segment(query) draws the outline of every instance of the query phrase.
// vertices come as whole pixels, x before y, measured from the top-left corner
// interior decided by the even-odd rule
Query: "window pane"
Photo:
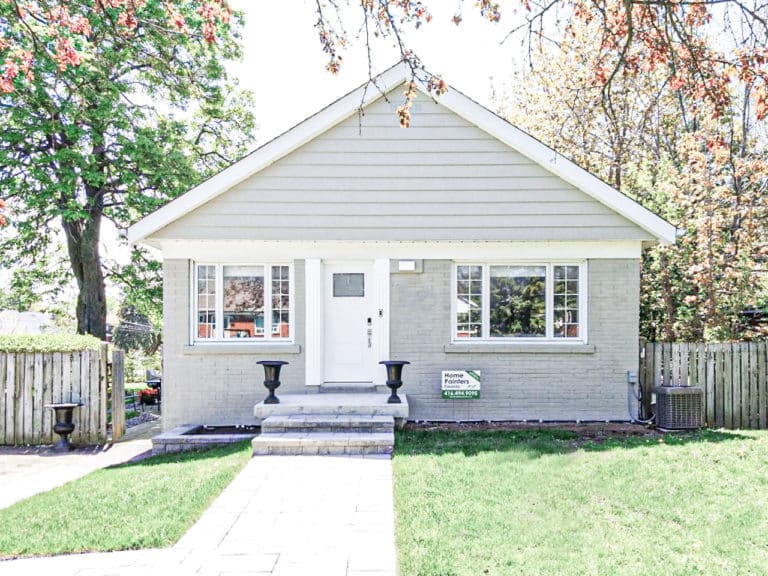
[[[333,297],[365,297],[364,277],[364,273],[333,273]]]
[[[216,327],[215,318],[215,280],[216,270],[215,266],[201,265],[197,267],[197,302],[198,306],[197,317],[197,338],[214,338]]]
[[[580,338],[579,315],[579,266],[553,266],[554,277],[563,279],[555,282],[554,313],[553,317],[554,321],[553,333],[555,338]]]
[[[490,336],[495,337],[546,337],[546,301],[545,297],[546,279],[546,266],[490,266]]]
[[[482,295],[482,266],[457,266],[456,289],[457,294],[456,309],[457,316],[456,321],[456,338],[482,338],[482,313],[481,309]]]
[[[223,272],[224,276],[223,281],[223,334],[225,338],[264,338],[264,266],[225,266]]]
[[[271,266],[272,282],[272,338],[290,338],[289,314],[290,308],[289,283],[289,266]]]

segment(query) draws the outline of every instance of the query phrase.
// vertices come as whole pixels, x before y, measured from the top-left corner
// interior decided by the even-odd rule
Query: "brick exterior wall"
[[[391,279],[391,350],[393,358],[409,360],[412,364],[405,369],[403,390],[409,398],[411,420],[627,420],[626,393],[626,370],[637,370],[639,329],[639,260],[592,260],[588,262],[589,344],[596,346],[594,353],[576,354],[514,352],[508,353],[446,353],[443,347],[450,342],[451,332],[450,298],[452,265],[450,261],[425,260],[423,274],[392,274]],[[440,399],[441,371],[447,369],[476,369],[482,372],[482,387],[480,400],[444,400]]]
[[[500,353],[445,353],[451,337],[450,295],[452,266],[449,260],[424,260],[422,273],[391,275],[391,357],[411,361],[404,373],[404,389],[410,403],[410,420],[627,420],[625,371],[637,369],[639,301],[639,260],[626,259],[588,261],[589,343],[596,348],[591,354],[537,353],[516,351]],[[303,259],[294,262],[294,305],[295,343],[301,347],[301,353],[260,352],[256,347],[249,347],[247,353],[232,353],[217,347],[189,346],[189,260],[165,260],[164,267],[163,426],[165,430],[184,424],[254,424],[253,406],[265,396],[262,368],[255,363],[260,359],[282,359],[291,363],[284,370],[280,392],[307,392],[304,379],[305,276]],[[448,369],[476,369],[482,371],[482,391],[480,400],[441,400],[440,395],[440,371]]]
[[[284,367],[279,392],[304,392],[304,357],[303,353],[305,308],[304,301],[304,260],[294,261],[294,342],[301,346],[302,353],[260,352],[255,346],[248,347],[248,353],[230,353],[214,346],[207,349],[203,346],[189,347],[190,301],[189,260],[165,260],[163,267],[164,278],[163,411],[163,429],[167,430],[183,424],[254,424],[253,406],[264,398],[267,392],[263,385],[263,368],[255,363],[261,359],[287,360],[291,365]]]

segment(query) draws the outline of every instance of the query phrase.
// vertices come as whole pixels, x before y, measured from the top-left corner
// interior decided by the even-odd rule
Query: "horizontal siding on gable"
[[[486,214],[481,216],[459,215],[441,215],[437,219],[418,214],[396,215],[386,214],[356,215],[288,214],[250,214],[244,213],[239,215],[242,220],[250,220],[261,228],[269,227],[274,228],[348,228],[389,229],[392,225],[388,220],[394,217],[398,218],[400,227],[404,229],[429,228],[449,228],[453,229],[466,228],[468,218],[472,218],[472,227],[515,228],[538,228],[551,226],[554,216],[537,214],[509,215]],[[588,218],[574,218],[573,226],[581,228],[604,227],[623,228],[623,220],[620,216],[613,214],[607,215],[592,215]],[[192,227],[206,226],[216,228],[232,225],[232,215],[200,214],[189,217],[187,224]],[[560,219],[566,215],[555,215]]]
[[[292,202],[276,199],[271,202],[260,202],[257,206],[247,201],[237,202],[239,209],[238,213],[244,216],[257,217],[271,215],[339,216],[340,209],[338,201],[309,203],[303,202]],[[471,216],[502,216],[541,215],[541,203],[535,202],[517,203],[513,206],[506,202],[481,202],[477,201],[463,207],[462,217]],[[357,203],[344,205],[344,217],[379,216],[402,215],[402,210],[398,202],[379,202]],[[549,214],[564,215],[593,214],[600,210],[613,218],[617,217],[608,207],[595,208],[593,204],[586,202],[550,202],[548,208]],[[456,212],[455,202],[442,202],[436,203],[422,202],[416,203],[410,202],[409,207],[409,215],[427,216],[455,216]],[[196,215],[191,218],[204,218],[218,216],[230,218],[232,202],[226,202],[219,205],[212,205],[205,215]]]
[[[365,155],[369,166],[403,166],[408,165],[431,166],[453,166],[459,164],[475,167],[479,167],[499,165],[507,166],[522,165],[530,165],[530,161],[521,155],[508,152],[473,152],[466,150],[452,152],[448,151],[428,152],[392,150],[398,154],[388,154],[386,150],[378,150],[376,154],[369,154],[362,150],[353,151],[318,151],[314,152],[303,149],[289,156],[280,162],[280,166],[323,166],[327,167],[340,166],[349,166],[351,158],[359,162],[362,158],[349,157],[351,153]]]
[[[235,191],[242,190],[252,194],[253,201],[258,201],[258,192],[264,190],[301,190],[309,192],[321,190],[331,190],[359,192],[398,190],[407,190],[417,193],[422,190],[460,190],[470,192],[489,190],[500,190],[513,194],[520,190],[542,190],[567,188],[567,184],[554,177],[521,177],[513,179],[515,188],[510,188],[512,178],[489,177],[485,178],[461,177],[370,177],[361,175],[357,177],[305,178],[299,175],[291,177],[278,177],[268,176],[266,169],[258,181],[251,180],[233,189]],[[582,200],[589,197],[571,188]],[[354,201],[355,197],[350,197],[347,201]],[[307,200],[311,202],[312,198],[308,196]]]
[[[411,128],[436,127],[457,127],[474,128],[473,124],[445,109],[438,108],[439,112],[424,112],[422,106],[422,112],[418,110],[412,114]],[[340,127],[357,129],[363,126],[368,127],[384,127],[389,128],[398,122],[395,111],[385,110],[378,103],[373,105],[372,109],[367,110],[362,118],[357,115],[352,116],[338,125]]]
[[[255,221],[253,226],[202,226],[194,230],[194,234],[187,237],[183,236],[183,231],[173,238],[179,239],[194,238],[228,240],[284,240],[311,241],[320,239],[354,241],[393,241],[392,229],[350,228],[340,228],[335,226],[328,228],[293,228],[260,226]],[[402,237],[395,240],[425,241],[530,241],[535,234],[548,239],[546,241],[571,241],[585,239],[594,239],[593,228],[558,228],[554,227],[536,228],[480,228],[472,229],[464,228],[426,227],[422,226],[409,229],[400,229]],[[600,240],[627,240],[626,227],[620,228],[601,228],[600,233]]]
[[[369,164],[357,163],[353,165],[306,165],[298,167],[294,165],[278,165],[268,168],[270,178],[303,178],[332,180],[345,179],[380,179],[384,181],[388,179],[419,179],[442,180],[447,178],[454,179],[470,179],[502,178],[508,188],[508,179],[513,178],[517,180],[528,178],[544,179],[553,185],[559,181],[540,166],[529,164],[515,164],[475,165],[461,164],[455,165],[399,164]]]
[[[309,206],[316,204],[332,203],[350,205],[372,203],[422,203],[441,204],[452,203],[462,205],[468,210],[472,204],[479,202],[504,203],[513,207],[519,204],[530,203],[584,202],[596,206],[595,211],[605,207],[572,190],[566,189],[553,190],[548,188],[545,196],[538,190],[516,190],[512,192],[506,189],[478,190],[449,190],[442,188],[431,190],[418,189],[418,199],[414,196],[416,192],[413,187],[401,190],[366,190],[360,187],[352,192],[356,194],[352,202],[348,195],[338,193],[340,187],[325,190],[308,190],[261,189],[257,191],[246,189],[236,189],[208,203],[205,212],[218,209],[220,205],[249,203],[253,204],[255,210],[263,202],[305,203]],[[253,197],[258,197],[259,201],[254,203]]]
[[[403,101],[399,90],[390,95],[389,102],[381,99],[368,107],[362,116],[357,113],[269,167],[153,235],[157,238],[197,239],[354,240],[550,240],[651,239],[648,233],[447,109],[423,98],[416,101],[409,130],[400,127],[394,110]]]

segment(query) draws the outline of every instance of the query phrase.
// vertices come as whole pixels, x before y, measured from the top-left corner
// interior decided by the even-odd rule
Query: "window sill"
[[[226,343],[197,343],[193,345],[185,345],[183,349],[183,354],[188,355],[231,354],[264,355],[289,354],[301,354],[301,345],[290,343],[271,343],[267,344],[261,343],[232,344]]]
[[[591,354],[595,353],[596,349],[595,345],[585,344],[581,343],[577,344],[563,343],[544,343],[540,344],[530,343],[517,343],[509,342],[499,343],[479,342],[477,343],[452,343],[444,346],[444,353],[468,353],[491,354],[515,354],[519,353],[532,354]]]

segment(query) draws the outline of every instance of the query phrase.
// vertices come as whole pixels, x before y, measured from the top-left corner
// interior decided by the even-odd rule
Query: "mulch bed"
[[[499,421],[490,422],[482,421],[480,422],[408,422],[405,426],[405,430],[452,431],[489,431],[498,430],[503,431],[553,429],[570,431],[578,435],[581,440],[603,441],[610,438],[645,437],[659,438],[664,436],[663,432],[643,425],[627,423],[585,423],[563,422],[541,422]]]

